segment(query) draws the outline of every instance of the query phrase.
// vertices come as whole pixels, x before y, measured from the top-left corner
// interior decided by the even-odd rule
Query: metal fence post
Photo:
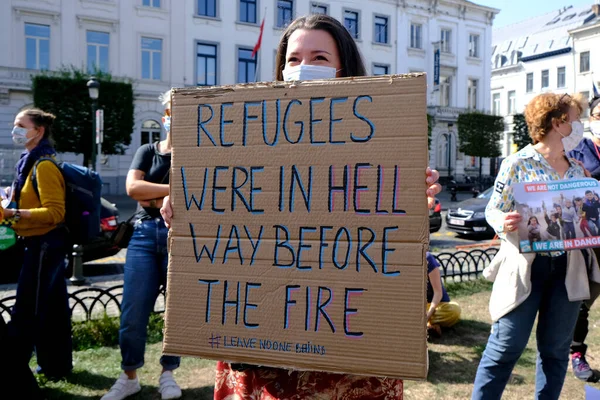
[[[73,247],[73,269],[72,276],[70,280],[73,285],[78,286],[85,284],[86,280],[83,274],[83,246],[76,243]]]

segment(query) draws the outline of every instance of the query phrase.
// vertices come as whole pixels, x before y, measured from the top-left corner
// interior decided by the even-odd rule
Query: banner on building
[[[439,86],[440,82],[440,50],[439,45],[435,47],[434,54],[434,86]]]

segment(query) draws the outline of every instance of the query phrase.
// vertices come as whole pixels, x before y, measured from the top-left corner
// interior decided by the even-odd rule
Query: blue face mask
[[[169,116],[165,116],[164,118],[163,125],[167,133],[170,133],[171,121],[171,117]]]

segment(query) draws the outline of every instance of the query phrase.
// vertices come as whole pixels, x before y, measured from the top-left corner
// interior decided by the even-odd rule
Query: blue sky
[[[502,10],[496,17],[494,21],[494,27],[500,27],[527,19],[539,15],[559,9],[565,6],[571,5],[575,7],[586,5],[592,5],[595,0],[504,0],[474,0],[475,3],[496,8]]]

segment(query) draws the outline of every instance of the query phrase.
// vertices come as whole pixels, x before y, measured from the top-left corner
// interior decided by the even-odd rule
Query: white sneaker
[[[161,374],[159,381],[159,391],[161,394],[163,400],[178,399],[182,396],[182,392],[180,388],[174,379],[172,371],[166,371]]]
[[[138,378],[133,379],[129,379],[125,373],[121,373],[120,377],[107,393],[100,400],[121,400],[139,392],[141,389]]]

